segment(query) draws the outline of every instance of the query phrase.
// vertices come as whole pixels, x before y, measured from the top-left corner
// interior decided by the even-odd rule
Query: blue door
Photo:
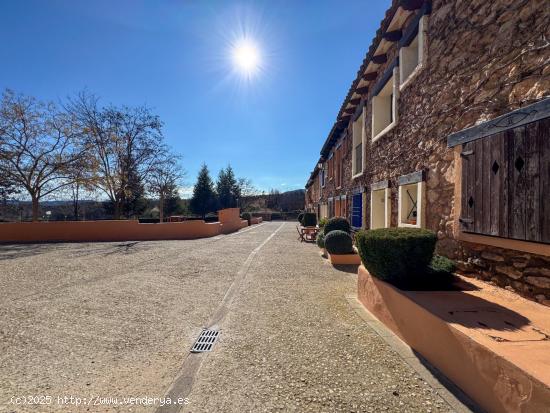
[[[351,223],[352,227],[357,228],[361,228],[362,226],[362,193],[357,193],[359,194],[354,194],[352,198],[352,210]]]

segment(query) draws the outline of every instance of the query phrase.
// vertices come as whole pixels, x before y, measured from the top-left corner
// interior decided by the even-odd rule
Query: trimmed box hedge
[[[427,269],[432,260],[437,240],[436,233],[425,229],[411,228],[383,228],[366,231],[359,231],[356,235],[356,244],[363,263],[367,270],[374,276],[397,286],[406,287],[413,285],[427,273]]]
[[[315,213],[306,212],[304,214],[301,222],[304,227],[313,227],[317,225],[317,218]]]
[[[325,235],[321,232],[320,231],[317,235],[316,242],[317,246],[322,249],[326,248],[325,247]]]
[[[349,234],[351,231],[351,227],[349,222],[346,218],[342,217],[333,217],[327,221],[324,227],[324,234],[326,235],[332,231],[338,230],[343,231]]]
[[[354,253],[353,246],[353,242],[351,236],[347,232],[339,230],[334,230],[325,235],[324,241],[325,243],[325,247],[329,254],[335,254],[339,255],[344,254],[350,254]]]

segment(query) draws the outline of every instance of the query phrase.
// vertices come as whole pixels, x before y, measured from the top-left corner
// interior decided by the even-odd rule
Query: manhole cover
[[[208,329],[204,329],[201,333],[191,349],[191,352],[196,353],[211,351],[220,333],[219,331],[215,330]]]

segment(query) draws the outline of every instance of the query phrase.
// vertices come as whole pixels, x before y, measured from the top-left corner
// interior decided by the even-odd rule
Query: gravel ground
[[[137,396],[163,397],[176,378],[194,340],[219,306],[226,292],[236,278],[242,283],[220,325],[222,333],[214,351],[204,356],[185,410],[195,412],[310,411],[314,412],[357,411],[449,411],[449,407],[349,306],[344,296],[355,291],[355,273],[334,269],[321,258],[315,245],[297,242],[294,225],[288,222],[255,256],[244,275],[242,268],[250,253],[283,224],[273,222],[226,236],[190,241],[25,245],[0,245],[0,411],[155,411],[154,407],[90,406],[58,405],[56,398],[70,395],[82,398]],[[9,404],[11,396],[50,395],[55,399],[51,405],[29,406]]]
[[[450,411],[449,407],[426,382],[421,379],[350,307],[344,296],[356,290],[355,266],[337,270],[320,257],[318,248],[312,244],[299,243],[296,238],[294,225],[289,223],[260,252],[249,270],[245,283],[221,326],[222,334],[214,352],[204,361],[190,397],[191,403],[186,410],[192,412],[377,412],[382,411],[409,412]]]

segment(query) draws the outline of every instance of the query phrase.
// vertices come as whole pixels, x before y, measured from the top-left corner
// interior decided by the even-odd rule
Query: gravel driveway
[[[358,411],[450,411],[450,406],[359,317],[344,298],[356,289],[356,274],[332,268],[319,255],[317,246],[298,242],[294,223],[268,222],[234,234],[192,241],[176,241],[78,244],[0,245],[0,411],[178,411],[147,402],[146,397],[163,397],[177,394],[188,399],[183,411],[204,412],[309,411],[313,412]],[[214,322],[222,332],[213,352],[189,357],[189,350],[202,328]],[[132,405],[123,396],[141,398]]]

